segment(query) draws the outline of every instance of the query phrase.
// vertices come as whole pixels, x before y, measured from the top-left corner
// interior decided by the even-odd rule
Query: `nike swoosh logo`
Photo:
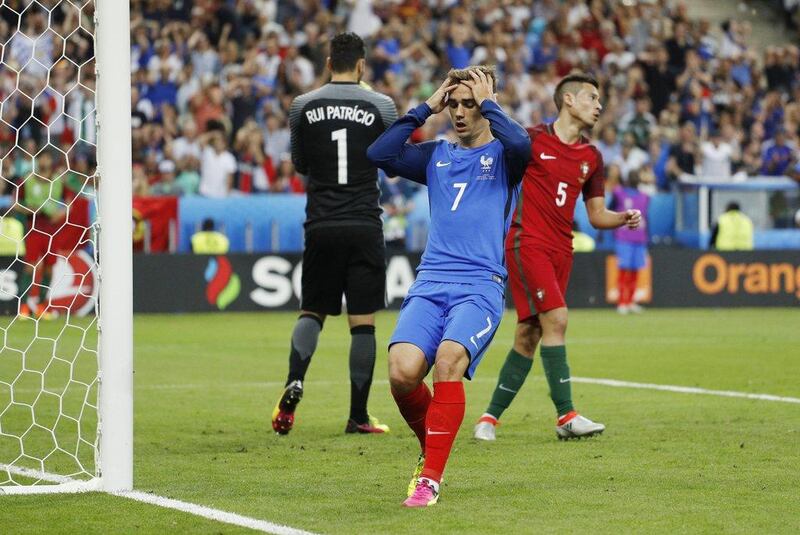
[[[513,390],[506,387],[502,384],[500,384],[499,386],[498,384],[498,389],[513,393],[517,393],[518,392],[517,390]]]
[[[427,434],[432,435],[443,435],[452,434],[449,432],[445,432],[433,431],[429,429],[427,429]]]
[[[447,166],[451,164],[451,162],[445,162],[437,161],[436,163],[436,167],[443,167]]]
[[[555,160],[556,158],[556,156],[554,156],[548,155],[543,152],[540,153],[540,158],[543,160]]]
[[[470,340],[477,349],[479,349],[479,347],[475,340],[476,336],[480,338],[490,331],[492,327],[491,318],[487,315],[487,327],[482,330],[475,335],[471,336]]]
[[[560,378],[559,381],[561,384],[566,383],[571,381],[571,378],[567,378],[567,379]]]

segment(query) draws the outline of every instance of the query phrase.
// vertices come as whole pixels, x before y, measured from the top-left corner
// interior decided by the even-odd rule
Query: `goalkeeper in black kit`
[[[345,433],[384,433],[390,430],[367,412],[367,403],[372,381],[376,352],[374,313],[385,307],[385,251],[376,167],[367,160],[366,150],[397,117],[396,107],[389,97],[362,87],[360,81],[365,69],[365,46],[360,37],[352,33],[342,33],[332,39],[327,65],[332,75],[330,83],[294,99],[290,111],[291,151],[295,168],[308,177],[303,265],[301,313],[292,333],[288,375],[285,388],[272,413],[272,427],[278,434],[286,434],[293,428],[296,408],[303,396],[305,376],[327,316],[341,314],[343,294],[345,296],[351,336],[349,361],[351,390],[350,414],[345,429]]]

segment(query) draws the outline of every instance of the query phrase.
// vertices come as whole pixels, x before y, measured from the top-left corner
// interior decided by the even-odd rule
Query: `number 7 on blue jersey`
[[[454,183],[452,187],[459,189],[453,204],[450,211],[456,211],[460,201],[468,184],[469,183]]]

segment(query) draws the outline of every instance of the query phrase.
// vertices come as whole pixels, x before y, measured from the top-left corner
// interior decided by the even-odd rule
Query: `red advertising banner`
[[[141,251],[146,249],[145,244],[149,238],[149,252],[168,252],[170,245],[170,227],[177,228],[178,208],[178,198],[173,196],[166,196],[162,197],[133,197],[133,246],[135,251]]]

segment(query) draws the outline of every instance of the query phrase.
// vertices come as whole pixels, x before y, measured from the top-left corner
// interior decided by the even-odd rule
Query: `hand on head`
[[[450,81],[448,77],[440,86],[428,99],[426,102],[431,109],[433,114],[436,114],[442,111],[446,106],[448,96],[450,92],[456,88],[458,84],[449,84]]]
[[[488,99],[492,101],[496,100],[493,90],[493,84],[491,79],[483,72],[477,69],[470,70],[471,79],[463,83],[471,89],[474,99],[479,107],[484,100]]]

